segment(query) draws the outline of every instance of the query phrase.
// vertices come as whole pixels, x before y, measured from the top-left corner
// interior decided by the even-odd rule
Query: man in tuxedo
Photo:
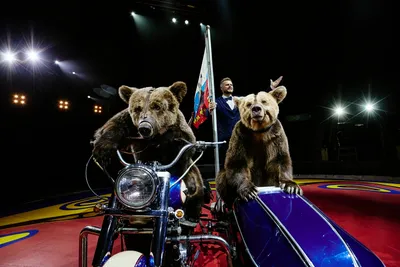
[[[213,110],[216,109],[217,119],[217,125],[218,141],[226,141],[227,143],[219,147],[219,154],[220,162],[223,168],[227,150],[229,145],[229,141],[234,127],[240,119],[239,109],[234,104],[232,97],[234,89],[232,80],[228,77],[221,79],[220,86],[222,96],[215,99],[215,102],[210,101],[209,108],[210,114],[212,114]],[[273,89],[277,87],[282,79],[282,75],[275,81],[270,80],[270,88]]]

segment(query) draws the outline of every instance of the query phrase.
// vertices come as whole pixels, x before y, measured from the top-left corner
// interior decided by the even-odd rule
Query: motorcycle
[[[348,267],[371,266],[378,267],[385,266],[375,254],[328,217],[304,196],[287,194],[281,188],[272,186],[258,187],[258,197],[247,202],[237,199],[231,207],[225,207],[225,213],[204,205],[211,213],[211,218],[202,218],[198,224],[208,233],[197,233],[181,223],[184,213],[182,208],[185,202],[185,184],[182,178],[184,174],[179,178],[171,175],[168,171],[188,149],[194,148],[201,153],[208,147],[213,147],[224,142],[198,142],[185,145],[170,164],[162,165],[157,162],[146,163],[138,162],[131,164],[126,162],[118,150],[117,154],[124,168],[120,170],[114,184],[114,189],[107,204],[95,206],[95,212],[104,214],[102,227],[86,226],[79,234],[79,267],[87,267],[88,234],[99,235],[92,263],[94,267],[134,266],[138,267],[169,266],[192,267],[200,254],[195,245],[207,243],[216,245],[226,254],[226,266],[322,266],[326,267],[335,266]],[[120,236],[127,246],[121,245],[121,251],[112,255],[114,241]],[[202,221],[206,222],[205,227]]]
[[[179,178],[170,174],[167,170],[175,165],[186,151],[193,148],[201,153],[199,157],[193,164],[202,156],[204,150],[209,147],[213,147],[226,142],[211,142],[197,141],[197,143],[184,145],[172,162],[166,165],[162,165],[158,162],[136,162],[132,164],[124,160],[119,149],[117,153],[120,161],[124,166],[119,172],[115,182],[104,168],[103,170],[113,182],[115,186],[107,205],[103,204],[97,205],[93,210],[105,216],[101,227],[87,226],[80,232],[79,251],[79,267],[86,267],[88,259],[87,242],[89,234],[98,235],[98,240],[91,266],[99,267],[128,266],[145,267],[156,266],[192,266],[200,251],[193,253],[193,243],[205,243],[218,244],[225,250],[227,257],[231,259],[232,249],[229,243],[222,237],[210,234],[193,235],[192,230],[180,223],[184,216],[183,206],[185,202],[185,196],[184,192],[186,188],[183,178],[185,173]],[[114,242],[120,235],[126,243],[127,251],[122,244],[120,253],[111,256]],[[143,247],[147,245],[151,247],[148,249]]]

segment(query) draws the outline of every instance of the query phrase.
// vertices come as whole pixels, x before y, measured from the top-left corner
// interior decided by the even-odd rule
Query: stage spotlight
[[[188,25],[189,23],[189,21],[187,20],[185,20],[185,24]]]
[[[9,51],[2,53],[2,60],[10,64],[11,64],[17,60],[16,55],[16,53]]]
[[[366,103],[364,106],[365,111],[369,112],[369,113],[374,111],[375,107],[376,106],[372,103]]]
[[[94,113],[102,113],[102,107],[98,105],[95,105],[94,108]]]
[[[27,52],[28,60],[32,61],[34,63],[38,62],[40,60],[39,53],[40,52],[33,50],[31,50]]]
[[[13,94],[12,102],[17,105],[25,105],[27,100],[25,95],[21,94],[15,94],[14,96]]]
[[[59,109],[64,110],[70,109],[69,108],[69,102],[64,100],[60,100],[58,104]]]
[[[176,18],[172,18],[172,22],[175,23],[177,22],[177,19]]]
[[[339,106],[335,108],[334,111],[336,115],[340,117],[341,116],[345,113],[345,109],[342,107]]]

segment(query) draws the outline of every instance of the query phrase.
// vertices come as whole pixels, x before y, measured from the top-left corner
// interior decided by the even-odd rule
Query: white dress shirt
[[[234,110],[235,105],[233,101],[233,99],[231,99],[227,101],[227,103],[233,111],[233,108]],[[229,98],[228,97],[223,95],[222,97],[225,99],[225,98]]]

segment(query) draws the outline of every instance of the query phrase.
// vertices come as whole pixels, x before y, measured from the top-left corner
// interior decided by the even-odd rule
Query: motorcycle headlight
[[[115,182],[115,189],[118,200],[128,207],[134,209],[140,209],[145,207],[151,204],[156,194],[156,190],[158,185],[158,181],[157,176],[151,169],[146,168],[142,166],[132,166],[122,170],[122,171]]]

